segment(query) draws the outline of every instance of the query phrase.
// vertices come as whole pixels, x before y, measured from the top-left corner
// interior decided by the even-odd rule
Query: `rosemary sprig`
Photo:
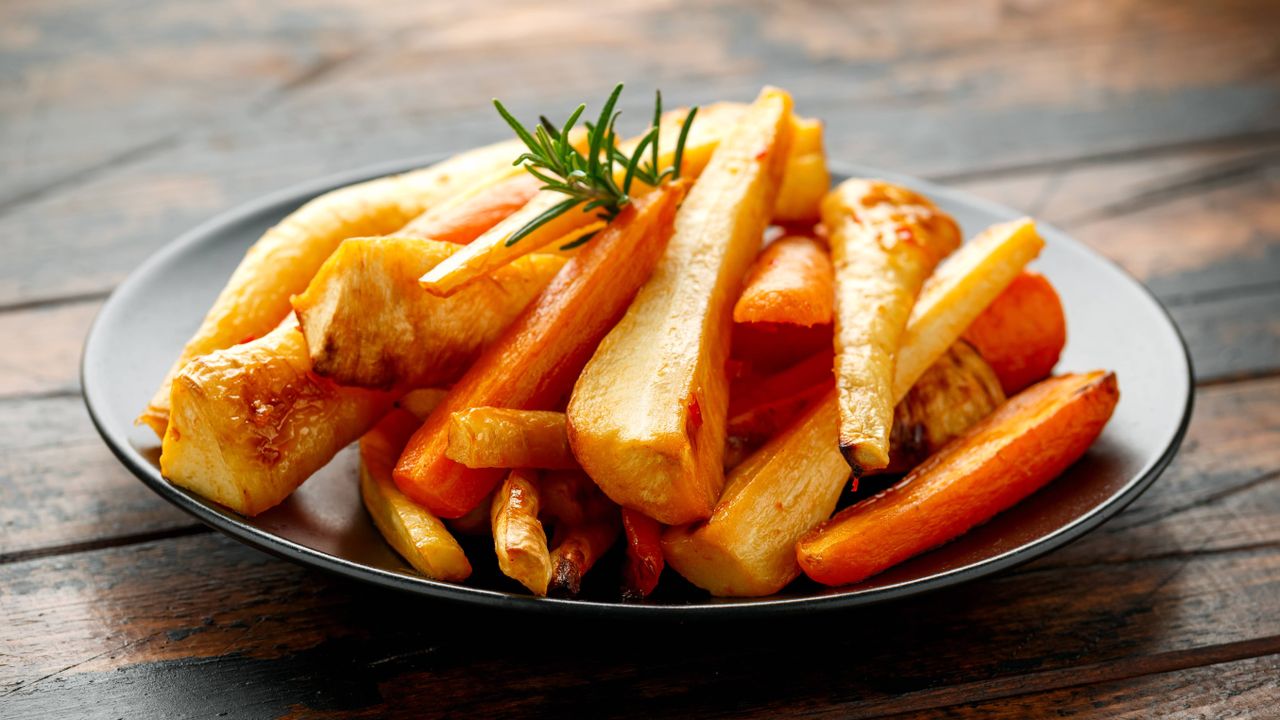
[[[655,188],[669,179],[678,179],[685,145],[697,108],[691,108],[683,122],[671,165],[659,169],[659,149],[662,108],[661,92],[657,92],[652,124],[629,156],[620,149],[615,126],[620,113],[614,110],[624,84],[618,84],[604,104],[596,121],[584,123],[588,132],[586,156],[571,145],[568,137],[585,110],[585,105],[579,105],[562,126],[558,127],[543,116],[532,132],[512,116],[497,98],[493,101],[496,109],[529,150],[514,161],[543,182],[542,189],[564,194],[568,197],[537,216],[506,239],[506,246],[513,245],[549,221],[579,206],[586,212],[596,211],[598,217],[606,221],[612,220],[632,201],[631,190],[635,179]],[[585,235],[564,247],[575,247],[589,241],[592,235]],[[625,168],[621,185],[614,180],[617,167]],[[644,163],[646,150],[650,152],[648,162]]]

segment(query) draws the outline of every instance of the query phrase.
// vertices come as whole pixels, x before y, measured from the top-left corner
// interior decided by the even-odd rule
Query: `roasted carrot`
[[[293,299],[315,372],[345,385],[379,388],[436,386],[456,381],[479,355],[547,285],[566,260],[550,254],[533,254],[494,272],[451,297],[441,298],[422,291],[416,280],[424,269],[433,267],[459,250],[458,244],[396,236],[347,239],[325,263],[305,291]]]
[[[408,411],[397,408],[392,410],[371,430],[362,437],[360,443],[360,484],[362,500],[375,524],[390,546],[416,569],[428,578],[458,582],[464,580],[471,574],[471,567],[463,550],[441,521],[400,493],[391,478],[392,469],[404,445],[422,422]]]
[[[622,523],[627,541],[623,591],[624,599],[633,600],[642,600],[647,597],[655,590],[663,571],[665,562],[661,545],[661,533],[662,527],[657,521],[638,511],[624,508],[621,514]]]
[[[311,372],[304,341],[294,322],[288,321],[262,338],[196,358],[181,369],[172,386],[172,411],[162,446],[160,462],[163,475],[173,483],[246,515],[256,515],[278,504],[345,446],[359,438],[385,414],[396,398],[395,394],[340,386]]]
[[[1006,393],[1012,394],[1050,375],[1066,342],[1065,315],[1058,295],[1049,281],[1038,273],[1023,271],[965,331],[964,337],[977,349],[996,372]]]
[[[792,324],[807,327],[832,323],[833,314],[833,269],[827,249],[821,242],[805,236],[787,236],[768,245],[756,259],[747,274],[742,293],[734,307],[734,321],[738,323],[771,323]]]
[[[545,596],[551,579],[552,563],[544,528],[539,519],[540,503],[536,474],[530,471],[513,470],[493,496],[490,514],[495,551],[500,569],[507,576],[519,582],[535,595]]]
[[[469,468],[516,468],[569,469],[579,467],[568,446],[564,414],[560,412],[488,407],[478,407],[452,413],[450,420],[447,457]]]
[[[731,384],[728,423],[728,434],[754,441],[762,441],[775,434],[793,420],[810,403],[827,392],[834,382],[832,368],[834,357],[832,349],[828,347],[784,370],[767,376],[748,376]]]
[[[168,421],[170,386],[177,373],[193,358],[269,334],[290,312],[290,295],[303,291],[327,257],[347,238],[392,233],[423,212],[479,184],[491,182],[509,169],[511,160],[520,152],[517,141],[509,141],[471,151],[430,167],[402,175],[386,177],[338,189],[315,198],[272,227],[251,247],[206,315],[195,335],[188,341],[143,414],[137,419],[162,436]]]
[[[678,214],[670,248],[623,318],[602,342],[575,385],[567,410],[571,446],[577,459],[606,494],[618,504],[640,510],[665,523],[686,522],[708,516],[723,485],[723,459],[728,393],[726,369],[733,304],[748,266],[757,253],[781,179],[789,143],[791,98],[785,92],[771,88],[764,90],[735,130],[719,147]]]
[[[807,327],[782,323],[735,323],[732,330],[730,359],[745,366],[752,374],[767,374],[781,371],[819,352],[829,350],[833,347],[833,328],[830,324]]]
[[[1119,396],[1114,374],[1096,371],[1051,378],[1024,391],[909,474],[904,480],[877,495],[844,510],[803,537],[797,544],[797,560],[807,576],[825,585],[841,585],[859,582],[907,559],[949,541],[1016,504],[1062,473],[1090,447],[1112,414]]]
[[[396,232],[397,235],[460,244],[469,243],[524,206],[539,192],[541,182],[530,174],[517,170],[515,174],[488,185],[481,185],[454,203],[445,204],[422,214]]]
[[[481,356],[461,378],[409,444],[395,471],[396,482],[405,493],[443,517],[458,518],[480,503],[502,476],[500,470],[468,468],[446,457],[452,413],[474,407],[497,406],[519,409],[547,409],[565,395],[598,343],[625,310],[658,261],[670,235],[675,212],[686,186],[675,182],[636,201],[564,266],[547,288]]]
[[[840,409],[840,446],[856,475],[886,467],[889,461],[889,441],[893,412],[893,376],[897,353],[912,307],[923,283],[939,261],[958,246],[961,236],[956,222],[925,198],[911,190],[882,181],[854,178],[841,183],[823,200],[823,222],[829,235],[835,271],[836,304],[835,371]]]

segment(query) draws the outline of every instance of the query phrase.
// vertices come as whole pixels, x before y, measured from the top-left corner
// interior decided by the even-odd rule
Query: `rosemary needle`
[[[585,105],[579,105],[559,128],[543,115],[531,131],[518,121],[496,98],[493,102],[498,112],[528,149],[515,162],[543,182],[542,189],[565,194],[566,198],[535,217],[508,238],[505,245],[511,246],[554,218],[580,206],[583,212],[594,212],[605,221],[613,220],[631,201],[631,189],[636,179],[654,188],[670,179],[678,179],[685,145],[697,108],[692,108],[684,119],[674,152],[672,165],[658,168],[662,105],[661,92],[656,94],[653,118],[650,127],[629,156],[618,147],[616,121],[620,114],[614,110],[624,85],[620,83],[612,91],[595,122],[584,122],[588,132],[586,154],[581,153],[569,141],[569,135],[585,111]],[[566,245],[565,250],[588,242],[592,235],[586,235]],[[614,180],[618,166],[624,169],[621,185]],[[646,150],[649,154],[648,162],[644,163]]]

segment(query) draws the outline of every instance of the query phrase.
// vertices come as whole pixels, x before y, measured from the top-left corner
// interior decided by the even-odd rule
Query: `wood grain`
[[[7,10],[3,44],[19,82],[4,85],[0,106],[9,118],[0,146],[15,161],[0,190],[0,235],[22,238],[0,283],[0,305],[107,290],[150,251],[215,212],[292,183],[372,162],[470,146],[504,133],[487,102],[498,93],[523,115],[568,106],[622,79],[635,81],[623,107],[634,116],[659,84],[671,102],[750,98],[766,80],[788,85],[802,111],[827,119],[832,156],[919,174],[975,173],[1097,156],[1280,132],[1280,94],[1273,43],[1256,29],[1276,20],[1273,3],[1240,3],[1225,10],[1216,3],[1129,2],[1120,10],[1105,0],[1065,4],[952,3],[945,14],[926,2],[867,6],[854,12],[823,3],[753,4],[703,2],[681,7],[680,22],[672,21],[670,3],[629,2],[603,9],[584,1],[526,8],[503,2],[474,3],[448,12],[421,3],[286,0],[210,13],[193,3],[138,2],[123,8],[83,10],[78,36],[57,25],[66,10],[58,4],[21,3]],[[653,37],[661,37],[664,53],[652,53]]]
[[[798,715],[853,717],[1269,717],[1280,665],[1280,441],[1280,56],[1275,41],[1280,5],[1260,0],[1126,0],[851,3],[706,0],[426,3],[410,0],[272,0],[268,2],[13,0],[0,6],[0,248],[0,714],[6,718],[81,716],[380,717],[424,714],[763,717]],[[523,117],[564,108],[628,80],[623,109],[633,124],[658,86],[669,104],[751,98],[765,82],[788,87],[802,112],[825,118],[831,157],[933,178],[1020,209],[1072,233],[1144,280],[1168,306],[1189,342],[1200,388],[1186,445],[1166,474],[1126,512],[1071,546],[995,578],[885,607],[763,624],[618,625],[483,613],[342,582],[260,554],[209,532],[146,490],[97,439],[78,396],[77,362],[85,329],[107,293],[146,256],[198,222],[269,191],[370,163],[465,148],[506,134],[487,103],[497,94]]]

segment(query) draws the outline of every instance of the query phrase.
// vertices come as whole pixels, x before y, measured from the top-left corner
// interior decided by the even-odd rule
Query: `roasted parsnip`
[[[407,411],[398,408],[392,410],[360,440],[360,485],[363,502],[375,524],[390,546],[416,569],[428,578],[456,582],[464,581],[471,574],[471,567],[463,550],[441,521],[403,495],[395,486],[391,478],[392,469],[405,443],[420,424],[420,420]]]
[[[573,597],[579,594],[583,577],[617,540],[620,528],[618,507],[606,498],[586,475],[579,470],[544,473],[540,481],[540,489],[543,499],[543,515],[554,527],[551,558],[553,572],[549,591]]]
[[[493,407],[479,407],[455,412],[450,417],[446,457],[469,468],[519,468],[564,469],[577,468],[578,464],[569,448],[564,414],[560,412],[527,410]]]
[[[659,192],[651,193],[629,205],[622,214],[567,263],[549,286],[469,369],[410,442],[395,471],[396,482],[406,494],[444,518],[460,517],[481,502],[501,477],[500,470],[470,469],[446,457],[452,413],[480,406],[498,406],[519,409],[545,409],[562,399],[603,335],[612,327],[657,263],[671,233],[674,214],[686,187],[682,182],[664,184]]]
[[[894,398],[902,398],[925,370],[933,364],[1038,254],[1044,244],[1031,220],[1025,218],[992,226],[967,243],[930,277],[912,311],[897,359],[893,384]]]
[[[618,504],[640,510],[665,523],[687,522],[708,516],[722,487],[727,385],[725,373],[732,308],[747,267],[758,249],[780,183],[790,139],[790,96],[771,88],[762,93],[735,130],[721,144],[679,212],[671,242],[658,267],[617,326],[605,338],[579,378],[568,407],[569,437],[575,456],[604,492]]]
[[[835,370],[840,410],[840,446],[856,475],[884,468],[889,463],[889,439],[893,416],[893,379],[895,359],[913,305],[923,283],[938,262],[959,244],[961,237],[957,224],[928,200],[911,190],[879,180],[849,179],[833,190],[823,201],[822,216],[828,232],[835,269],[836,311],[835,340]]]
[[[536,595],[545,597],[551,579],[552,563],[545,532],[539,517],[540,505],[536,474],[530,471],[513,470],[492,497],[490,516],[495,550],[500,570],[506,575],[519,582]]]
[[[799,575],[792,547],[798,537],[831,515],[851,470],[834,444],[837,430],[837,413],[833,402],[816,402],[795,424],[766,444],[731,472],[721,497],[708,521],[668,529],[663,537],[664,555],[673,568],[689,581],[717,596],[752,596],[773,594]]]
[[[820,241],[804,236],[788,236],[771,243],[757,257],[747,275],[742,293],[735,305],[733,314],[735,323],[769,323],[792,324],[807,327],[832,323],[834,310],[833,269],[827,248]]]
[[[162,474],[175,484],[246,515],[256,515],[280,503],[306,479],[330,461],[339,450],[359,438],[387,412],[395,399],[395,394],[340,386],[311,372],[304,339],[293,322],[287,322],[260,339],[195,358],[180,371],[172,384],[171,415],[163,442],[160,461]]]
[[[158,389],[148,407],[138,419],[163,437],[168,418],[170,386],[175,375],[193,358],[268,334],[290,313],[290,295],[303,291],[324,261],[346,238],[391,233],[432,207],[478,184],[499,178],[519,152],[518,142],[509,141],[474,150],[422,170],[352,185],[321,195],[299,208],[267,232],[251,247]]]
[[[842,585],[858,582],[916,555],[947,542],[1019,502],[1062,473],[1084,453],[1102,431],[1119,398],[1115,375],[1097,371],[1052,378],[1024,391],[917,468],[901,482],[871,498],[850,506],[803,537],[796,546],[797,560],[807,576],[825,585]]]
[[[967,342],[958,339],[920,378],[896,406],[891,437],[890,463],[884,472],[895,473],[906,472],[987,416],[1006,400],[996,373]]]
[[[775,207],[774,220],[780,222],[793,222],[812,221],[819,218],[822,199],[830,189],[831,179],[827,167],[823,139],[823,123],[816,119],[793,117],[793,137],[783,181]]]
[[[304,293],[293,299],[315,372],[345,385],[377,388],[438,386],[458,379],[486,345],[492,342],[552,279],[565,262],[565,258],[548,254],[530,255],[492,273],[453,296],[441,298],[422,291],[416,281],[422,272],[454,254],[462,245],[397,236],[352,239],[346,240],[321,268]]]

